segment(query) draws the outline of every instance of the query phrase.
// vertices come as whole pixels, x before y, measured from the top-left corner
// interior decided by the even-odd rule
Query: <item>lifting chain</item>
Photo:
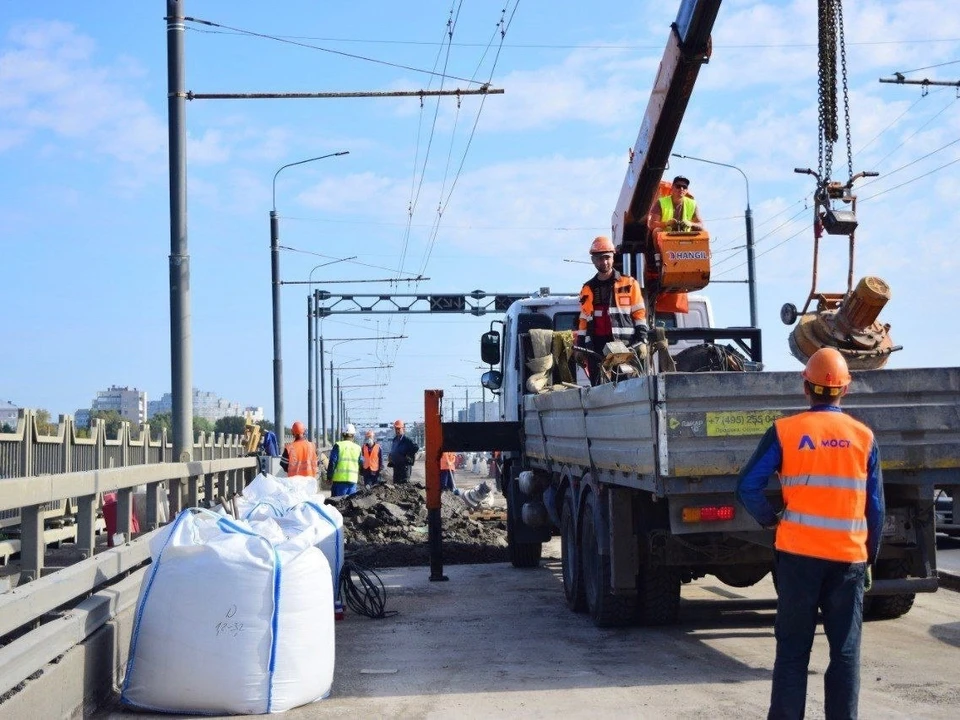
[[[839,138],[837,96],[837,55],[839,50],[848,166],[852,177],[852,143],[850,131],[848,84],[842,8],[842,0],[818,0],[818,162],[818,173],[823,182],[828,182],[832,176],[833,146]]]

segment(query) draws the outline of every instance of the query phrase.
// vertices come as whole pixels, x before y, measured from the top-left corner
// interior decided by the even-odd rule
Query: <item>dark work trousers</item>
[[[775,560],[777,577],[778,601],[775,625],[776,649],[769,720],[799,719],[804,718],[809,660],[817,623],[819,609],[830,650],[830,661],[824,677],[824,699],[826,720],[857,720],[860,680],[860,650],[862,623],[863,591],[866,563],[847,563],[826,560],[777,551]]]
[[[394,484],[401,484],[406,483],[409,481],[411,470],[409,465],[399,465],[395,464],[393,468],[393,480]]]

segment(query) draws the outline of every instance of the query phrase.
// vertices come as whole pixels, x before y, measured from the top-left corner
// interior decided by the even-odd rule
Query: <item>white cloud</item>
[[[87,150],[104,154],[135,167],[136,172],[150,172],[166,143],[166,125],[141,97],[139,88],[131,86],[130,80],[142,72],[138,65],[128,58],[105,64],[96,55],[96,45],[90,38],[80,34],[70,25],[58,22],[38,22],[13,27],[0,57],[0,105],[5,111],[0,126],[0,134],[7,137],[6,149],[13,147],[12,138],[20,146],[37,134],[74,141],[83,141]]]

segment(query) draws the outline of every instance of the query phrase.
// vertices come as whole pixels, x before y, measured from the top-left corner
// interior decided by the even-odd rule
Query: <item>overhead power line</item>
[[[232,31],[237,34],[265,39],[349,58],[429,75],[436,77],[437,73],[406,65],[377,59],[322,47],[285,38],[229,26],[214,22],[192,17],[184,17],[184,22],[192,22],[212,27],[221,28]],[[450,79],[469,82],[467,79],[449,75]]]

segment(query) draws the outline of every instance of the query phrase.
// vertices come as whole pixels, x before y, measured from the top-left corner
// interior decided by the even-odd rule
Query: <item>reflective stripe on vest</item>
[[[364,444],[362,448],[362,452],[364,469],[374,473],[379,471],[381,459],[381,450],[379,445],[375,444],[371,446]]]
[[[316,477],[317,473],[317,457],[313,444],[305,440],[297,440],[286,446],[288,460],[287,475],[291,477],[296,476]]]
[[[674,219],[674,204],[671,196],[660,197],[661,217],[662,221],[667,222]],[[696,210],[696,201],[686,196],[682,198],[682,214],[681,221],[688,223],[692,221]]]
[[[616,273],[614,277],[610,293],[609,304],[597,302],[598,285],[603,282],[593,278],[583,286],[580,296],[581,310],[577,334],[579,342],[583,343],[587,335],[592,340],[599,338],[605,342],[611,339],[627,342],[631,340],[635,326],[645,323],[646,317],[645,307],[639,285],[633,278]],[[601,352],[603,347],[593,347],[596,351]]]
[[[782,448],[781,487],[786,508],[777,530],[776,549],[801,555],[845,562],[864,562],[867,558],[866,485],[868,461],[873,443],[873,433],[865,426],[842,412],[826,411],[807,412],[775,421],[775,428]]]
[[[338,449],[338,461],[331,480],[334,483],[349,483],[356,484],[359,477],[359,470],[360,448],[356,443],[347,440],[337,441],[335,445]]]

